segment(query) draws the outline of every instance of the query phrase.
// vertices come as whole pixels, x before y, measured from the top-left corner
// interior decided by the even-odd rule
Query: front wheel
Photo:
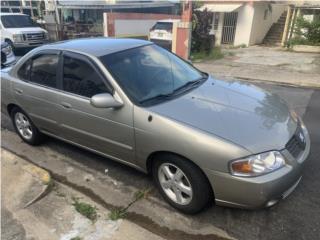
[[[27,142],[29,144],[33,145],[37,145],[41,143],[43,139],[43,136],[32,122],[30,118],[28,117],[26,113],[19,108],[15,107],[11,112],[11,117],[14,127],[16,131],[23,141]]]
[[[185,213],[192,214],[197,213],[207,206],[211,199],[213,201],[211,187],[207,179],[201,170],[195,165],[189,161],[179,156],[168,154],[164,154],[157,157],[153,165],[153,178],[162,196],[175,208]]]

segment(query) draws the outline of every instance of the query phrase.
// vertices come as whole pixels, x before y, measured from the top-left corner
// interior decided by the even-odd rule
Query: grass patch
[[[86,217],[92,221],[95,221],[97,218],[97,214],[96,207],[90,205],[90,204],[83,202],[78,201],[78,199],[73,199],[74,201],[74,203],[72,204],[75,208],[77,212],[78,212],[82,215]]]
[[[78,237],[74,237],[69,240],[81,240],[83,238]]]
[[[108,216],[110,220],[115,221],[122,218],[125,218],[127,214],[127,208],[115,208],[113,209],[112,209]]]
[[[222,59],[224,56],[223,52],[222,52],[220,47],[215,47],[208,53],[207,53],[203,51],[199,52],[195,52],[191,54],[191,60],[215,60]]]

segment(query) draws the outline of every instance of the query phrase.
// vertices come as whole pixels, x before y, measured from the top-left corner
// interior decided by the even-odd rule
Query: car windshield
[[[172,23],[168,22],[159,22],[157,23],[156,23],[152,29],[153,30],[162,30],[171,31],[172,27]]]
[[[171,53],[153,44],[106,55],[99,58],[130,98],[137,104],[144,105],[147,103],[152,104],[156,102],[163,101],[187,91],[196,86],[208,77],[183,60]]]
[[[38,26],[34,23],[30,17],[26,15],[4,15],[6,16],[1,16],[1,21],[4,27],[7,28],[17,28],[30,27],[34,27]]]

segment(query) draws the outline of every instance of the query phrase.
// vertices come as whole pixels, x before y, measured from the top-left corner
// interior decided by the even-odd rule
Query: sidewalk
[[[202,71],[212,74],[215,78],[236,79],[248,81],[289,85],[300,87],[311,87],[320,88],[320,54],[312,53],[301,53],[286,51],[279,48],[274,48],[259,46],[251,46],[253,47],[234,49],[227,49],[223,51],[228,52],[226,57],[220,60],[199,62],[193,64]]]
[[[124,219],[110,220],[110,211],[92,201],[75,190],[53,181],[48,172],[3,149],[1,150],[2,184],[2,233],[3,239],[13,239],[18,240],[22,239],[43,240],[100,240],[104,239],[119,240],[124,239],[159,240],[164,239],[156,235],[135,224]]]

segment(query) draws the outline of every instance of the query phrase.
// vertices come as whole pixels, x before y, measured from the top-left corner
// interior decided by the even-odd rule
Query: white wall
[[[238,11],[238,16],[236,30],[234,44],[235,46],[239,45],[244,44],[248,46],[250,43],[250,37],[252,26],[252,22],[254,15],[254,10],[253,5],[252,5],[248,3],[244,3],[244,5],[240,7],[237,11]]]
[[[287,6],[285,5],[276,4],[272,4],[272,12],[268,11],[268,13],[266,19],[264,19],[265,10],[268,10],[268,4],[266,3],[260,3],[256,2],[258,3],[254,3],[254,12],[252,28],[251,33],[249,45],[260,44],[263,40],[273,23],[277,22],[282,13],[286,10]]]
[[[157,21],[158,20],[148,20],[144,19],[146,20],[115,20],[115,36],[120,36],[139,35],[148,35],[149,33],[149,31],[152,27]]]

